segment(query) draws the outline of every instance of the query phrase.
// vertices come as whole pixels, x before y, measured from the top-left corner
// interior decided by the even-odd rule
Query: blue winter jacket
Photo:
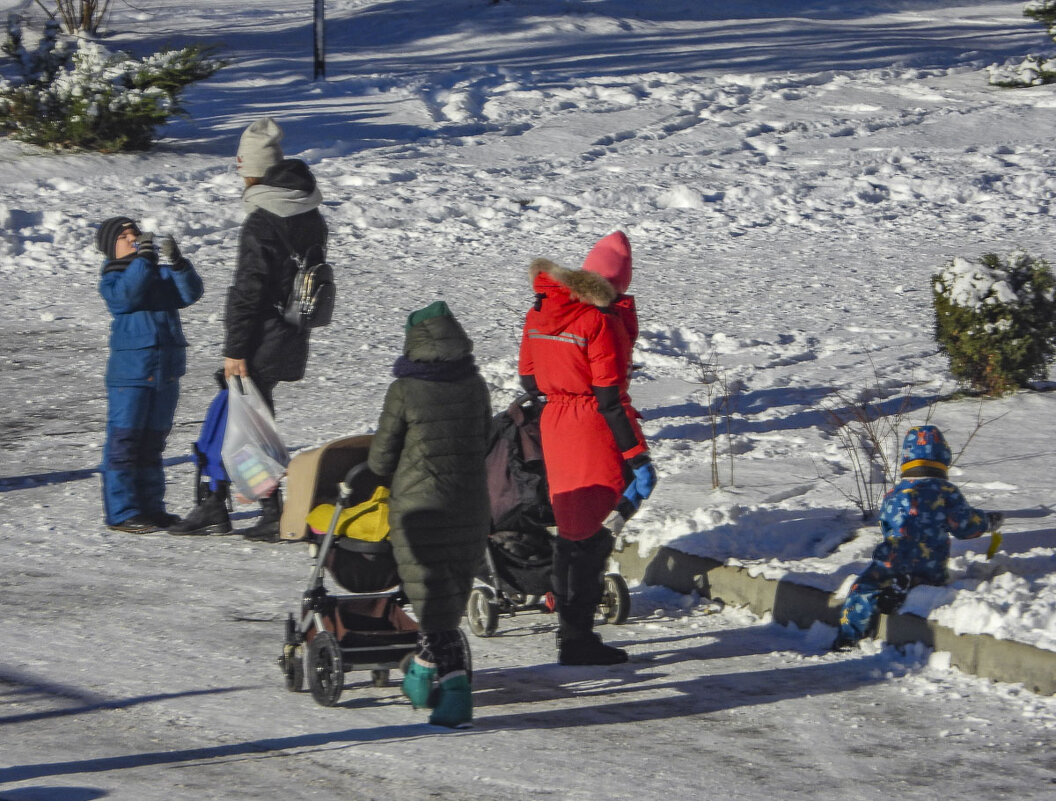
[[[917,573],[942,572],[945,568],[950,549],[949,535],[964,540],[978,536],[989,528],[985,512],[971,507],[955,485],[946,479],[922,477],[918,478],[903,478],[885,497],[880,513],[880,525],[884,540],[874,551],[873,558],[891,568]]]
[[[181,258],[181,270],[157,266],[155,255],[137,256],[123,269],[116,269],[111,261],[104,262],[99,291],[113,317],[110,332],[110,353],[105,380],[107,386],[158,386],[162,382],[183,376],[186,368],[185,350],[187,343],[183,333],[178,310],[196,302],[204,294],[203,282],[188,260]]]

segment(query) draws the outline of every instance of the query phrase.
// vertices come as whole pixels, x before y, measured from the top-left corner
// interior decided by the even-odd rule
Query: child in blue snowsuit
[[[146,533],[167,527],[179,519],[165,511],[162,455],[177,405],[180,377],[184,374],[186,345],[178,310],[196,302],[203,295],[203,282],[189,261],[180,254],[172,237],[162,237],[156,247],[151,234],[143,234],[131,218],[116,216],[103,222],[96,235],[96,246],[106,256],[98,289],[112,316],[109,344],[110,350],[105,379],[108,397],[107,427],[102,469],[105,521],[109,529],[132,533]],[[159,267],[158,248],[169,267]]]
[[[911,588],[919,584],[942,585],[948,580],[949,536],[964,539],[977,538],[988,530],[996,530],[1001,520],[1000,512],[987,513],[970,506],[956,486],[946,478],[952,454],[940,430],[931,424],[910,429],[904,439],[901,457],[901,480],[885,497],[880,513],[880,525],[884,540],[874,551],[872,561],[856,580],[843,605],[838,634],[832,646],[833,650],[845,650],[873,632],[880,613],[892,613],[900,607]]]

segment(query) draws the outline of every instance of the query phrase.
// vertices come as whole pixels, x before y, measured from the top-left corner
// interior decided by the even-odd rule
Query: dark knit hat
[[[96,235],[96,247],[109,259],[115,259],[115,245],[118,238],[126,228],[131,227],[138,237],[140,231],[135,221],[130,218],[122,216],[106,219],[100,226]]]

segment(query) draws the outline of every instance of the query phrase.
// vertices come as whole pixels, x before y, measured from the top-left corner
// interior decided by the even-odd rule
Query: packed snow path
[[[830,631],[798,632],[765,624],[736,609],[711,616],[692,599],[656,589],[636,593],[631,624],[603,629],[608,640],[629,647],[632,662],[611,668],[564,668],[553,663],[553,619],[536,613],[501,619],[498,637],[473,639],[476,728],[455,733],[429,726],[399,694],[397,686],[373,689],[365,672],[353,673],[338,707],[320,708],[308,694],[287,693],[274,660],[281,649],[283,612],[291,609],[308,562],[302,545],[244,547],[229,539],[213,537],[192,549],[161,549],[165,534],[119,544],[123,558],[104,560],[76,581],[54,577],[55,594],[5,593],[5,649],[21,639],[25,667],[0,670],[0,722],[5,734],[0,800],[155,799],[190,801],[272,798],[423,799],[640,799],[674,797],[863,799],[955,797],[1049,799],[1056,784],[1052,739],[1056,730],[1056,702],[928,666],[922,655],[888,651],[835,656],[821,652]],[[237,581],[220,593],[195,577],[236,551],[245,559]],[[170,581],[136,585],[130,575],[163,561]]]

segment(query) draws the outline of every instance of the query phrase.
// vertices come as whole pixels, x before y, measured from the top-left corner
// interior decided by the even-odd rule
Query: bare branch
[[[951,461],[951,467],[955,465],[967,449],[970,444],[983,427],[1004,417],[1009,413],[1007,411],[997,416],[984,421],[982,416],[983,414],[983,399],[980,399],[975,426],[962,446],[953,457]]]
[[[47,8],[41,0],[35,0],[36,4],[40,6],[49,17],[50,19],[55,20],[56,18],[54,13]]]

